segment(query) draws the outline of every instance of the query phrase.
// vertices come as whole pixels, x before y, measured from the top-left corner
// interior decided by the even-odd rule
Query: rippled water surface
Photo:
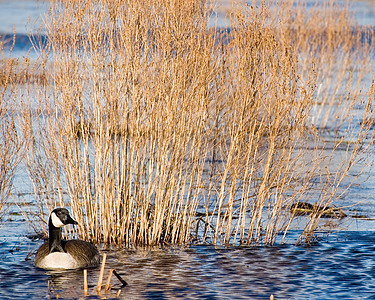
[[[242,247],[222,248],[206,245],[199,245],[183,248],[149,248],[145,249],[106,251],[107,261],[104,279],[106,280],[110,269],[115,269],[129,285],[121,289],[120,299],[171,299],[175,298],[230,299],[269,299],[271,294],[277,299],[375,299],[375,232],[366,232],[350,231],[325,238],[313,246],[305,247],[288,244],[276,247]],[[35,242],[23,236],[17,237],[18,228],[23,226],[19,221],[5,222],[1,230],[3,238],[0,243],[0,299],[80,298],[84,296],[82,271],[51,272],[34,268],[32,260],[24,260],[41,242]],[[97,296],[96,285],[99,274],[99,268],[88,270],[90,298],[114,298],[121,285],[117,278],[112,278],[111,282],[113,287],[109,293],[102,292],[102,297]]]
[[[149,248],[130,250],[120,250],[102,251],[108,255],[104,279],[106,280],[110,269],[115,269],[128,284],[120,292],[119,297],[123,299],[172,299],[177,298],[190,299],[194,298],[207,299],[269,299],[272,294],[277,299],[375,299],[375,220],[351,220],[339,225],[344,229],[339,233],[324,237],[313,246],[305,247],[293,245],[298,232],[291,232],[286,245],[267,248],[263,247],[221,248],[205,245],[199,245],[183,248]],[[21,215],[15,215],[19,210],[16,206],[12,206],[4,220],[0,224],[0,299],[71,299],[84,298],[82,271],[52,272],[34,268],[32,255],[41,243],[26,236],[33,231]],[[0,1],[0,32],[12,36],[12,24],[16,24],[17,30],[22,36],[26,31],[23,26],[29,16],[39,17],[41,9],[47,9],[48,5],[42,1]],[[343,203],[349,205],[360,202],[359,213],[375,218],[374,199],[374,189],[375,173],[373,169],[368,171],[369,180],[358,187],[353,187]],[[99,268],[88,270],[89,286],[89,298],[97,299],[106,298],[114,298],[122,285],[114,276],[111,281],[113,287],[109,293],[102,292],[101,296],[97,295],[96,286],[99,275]],[[361,24],[374,25],[375,3],[357,1],[356,7],[361,15],[359,19]],[[28,193],[33,189],[22,182],[22,175],[16,179],[17,191]],[[22,55],[26,46],[21,38],[16,46],[17,54]]]

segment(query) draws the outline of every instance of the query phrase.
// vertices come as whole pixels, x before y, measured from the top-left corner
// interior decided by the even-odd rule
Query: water
[[[186,247],[145,248],[103,251],[108,255],[104,279],[106,280],[110,269],[115,269],[129,285],[121,289],[120,299],[172,299],[176,298],[191,299],[195,298],[210,299],[269,299],[272,294],[277,299],[375,299],[375,221],[347,218],[338,226],[338,233],[327,236],[321,235],[321,241],[311,246],[294,246],[298,232],[291,231],[288,235],[286,245],[271,247],[236,247],[224,248],[207,245],[197,245]],[[32,230],[29,224],[22,215],[18,215],[19,207],[12,205],[0,225],[0,299],[73,299],[84,298],[82,271],[51,272],[38,269],[33,265],[33,254],[42,242],[28,237]],[[38,23],[26,25],[29,16],[33,19],[38,18],[42,12],[48,10],[48,3],[41,1],[0,1],[0,32],[7,37],[12,36],[14,23],[19,36],[13,55],[22,57],[29,45],[25,36],[30,30],[37,33]],[[374,218],[375,214],[373,203],[375,171],[371,168],[366,175],[370,178],[359,186],[353,186],[342,203],[348,205],[361,202],[357,213],[347,209],[348,214],[358,213]],[[119,280],[113,276],[111,283],[113,287],[108,294],[102,291],[101,297],[97,295],[96,288],[99,272],[98,268],[88,270],[90,299],[114,298],[121,287]],[[371,2],[357,1],[354,6],[358,12],[359,23],[374,26],[375,5]],[[25,177],[17,176],[16,189],[24,193],[23,198],[30,202],[27,209],[32,209],[33,203],[32,197],[25,194],[32,192],[32,186],[23,182]]]
[[[121,289],[120,299],[173,299],[177,298],[190,299],[196,298],[209,299],[269,299],[271,294],[277,299],[373,299],[375,290],[375,232],[348,231],[332,235],[311,246],[297,246],[290,244],[272,247],[238,247],[222,248],[209,245],[196,245],[188,247],[143,248],[132,250],[114,250],[102,252],[107,254],[107,260],[104,279],[106,280],[110,269],[115,269],[129,285]],[[17,234],[23,222],[19,220],[5,223],[1,229],[2,238],[0,245],[0,299],[31,299],[52,298],[75,299],[84,297],[82,271],[51,272],[34,268],[32,260],[24,260],[40,243]],[[113,287],[109,293],[102,292],[102,297],[97,295],[96,288],[99,272],[97,268],[88,271],[90,297],[99,299],[103,297],[114,298],[121,285],[118,279],[113,277],[111,281]]]

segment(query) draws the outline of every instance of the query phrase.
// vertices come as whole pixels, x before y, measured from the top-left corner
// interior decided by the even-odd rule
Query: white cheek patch
[[[52,212],[51,217],[52,223],[55,227],[59,228],[65,226],[65,225],[54,212]]]

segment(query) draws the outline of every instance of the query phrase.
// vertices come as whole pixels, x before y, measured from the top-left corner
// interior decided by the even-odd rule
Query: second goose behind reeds
[[[44,243],[38,250],[35,257],[35,265],[40,268],[47,269],[69,269],[86,268],[98,266],[100,262],[100,254],[96,247],[90,243],[82,240],[62,240],[62,227],[68,224],[79,224],[71,218],[67,209],[63,208],[56,208],[51,212],[48,225],[49,227],[49,240]]]

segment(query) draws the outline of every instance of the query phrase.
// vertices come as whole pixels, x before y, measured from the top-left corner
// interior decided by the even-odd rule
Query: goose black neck
[[[49,220],[49,251],[50,253],[55,252],[65,252],[62,245],[62,232],[61,228],[58,228],[53,225],[52,222],[51,217]]]

